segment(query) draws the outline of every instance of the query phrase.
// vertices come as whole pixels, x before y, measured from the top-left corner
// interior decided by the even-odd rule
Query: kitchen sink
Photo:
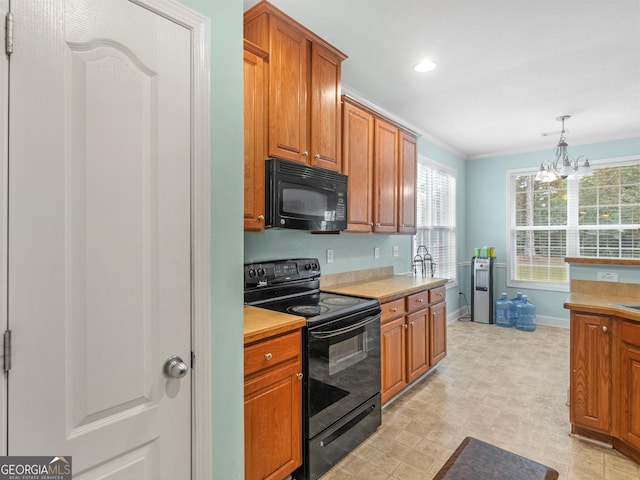
[[[611,306],[627,308],[640,311],[640,305],[638,304],[608,304]]]

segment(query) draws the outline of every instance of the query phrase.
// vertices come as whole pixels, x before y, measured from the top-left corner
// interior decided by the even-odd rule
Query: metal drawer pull
[[[266,353],[264,356],[267,361],[271,360],[273,357],[272,353]]]
[[[393,313],[395,313],[399,310],[397,308],[393,308],[391,309]]]
[[[607,326],[603,326],[602,329],[603,332],[606,333],[608,332],[608,328]]]
[[[297,373],[296,375],[298,379],[298,380],[302,380],[303,378],[303,373]]]
[[[419,303],[423,303],[423,299],[421,297],[419,300]]]

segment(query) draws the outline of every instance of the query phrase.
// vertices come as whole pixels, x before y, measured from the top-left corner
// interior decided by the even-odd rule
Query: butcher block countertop
[[[350,283],[333,285],[320,288],[324,291],[367,298],[377,299],[382,303],[390,301],[421,291],[438,287],[446,284],[448,280],[441,278],[436,278],[408,275],[399,275],[388,277]]]
[[[306,318],[251,306],[244,306],[244,343],[245,345],[271,337],[293,331],[306,325]]]
[[[640,284],[578,280],[571,280],[571,292],[564,305],[566,309],[603,315],[613,315],[618,317],[640,322],[640,311],[616,305],[640,305]]]

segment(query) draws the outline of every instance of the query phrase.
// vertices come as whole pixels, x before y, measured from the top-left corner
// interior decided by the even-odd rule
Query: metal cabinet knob
[[[421,298],[420,300],[419,298],[419,303],[423,303],[424,300]]]
[[[602,329],[603,332],[606,333],[608,332],[608,328],[607,326],[603,326]]]
[[[296,375],[298,379],[298,380],[302,380],[303,378],[303,373],[297,373]]]
[[[395,313],[399,310],[397,308],[393,308],[391,309],[393,313]]]
[[[320,159],[320,154],[317,154],[315,155],[314,156],[315,159]]]
[[[265,219],[264,215],[259,215],[258,218],[259,221],[264,221]]]
[[[271,360],[273,357],[272,353],[266,353],[264,356],[267,361]]]
[[[408,325],[406,324],[404,324],[403,327],[404,329],[408,329]]]
[[[306,151],[302,153],[303,158],[304,157],[307,157],[308,156],[308,152]]]
[[[189,368],[183,361],[179,356],[174,355],[167,358],[165,362],[163,367],[163,371],[164,375],[168,378],[174,378],[178,379],[183,377],[188,373]]]

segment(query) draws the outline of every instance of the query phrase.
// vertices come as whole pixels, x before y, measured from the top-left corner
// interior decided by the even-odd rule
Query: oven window
[[[329,374],[333,375],[354,365],[367,358],[367,332],[366,330],[356,336],[347,338],[341,342],[330,345],[328,350],[329,370]]]
[[[293,186],[283,185],[282,190],[282,209],[284,214],[304,215],[322,218],[324,219],[328,210],[328,198],[326,194],[316,190],[301,188],[297,186]]]

